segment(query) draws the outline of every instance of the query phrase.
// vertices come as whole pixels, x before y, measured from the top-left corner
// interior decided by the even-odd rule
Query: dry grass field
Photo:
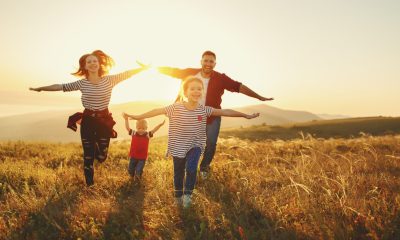
[[[0,239],[7,239],[395,239],[400,237],[400,135],[392,135],[372,137],[367,135],[356,138],[322,139],[308,135],[292,140],[274,140],[264,139],[253,141],[240,138],[220,138],[210,179],[197,183],[193,206],[186,211],[175,206],[172,193],[173,185],[172,160],[165,158],[166,138],[153,139],[141,184],[132,182],[127,172],[129,141],[112,142],[109,157],[104,164],[95,163],[95,185],[88,189],[84,184],[80,144],[74,143],[69,144],[14,142],[1,142],[0,150]]]

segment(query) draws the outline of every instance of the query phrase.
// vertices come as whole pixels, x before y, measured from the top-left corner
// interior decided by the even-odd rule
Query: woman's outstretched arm
[[[139,63],[141,67],[139,68],[128,70],[124,72],[114,75],[109,75],[110,81],[111,81],[113,85],[115,85],[125,80],[130,78],[135,75],[141,72],[150,68],[150,65],[146,65]]]
[[[47,86],[46,86],[34,88],[30,87],[29,90],[40,92],[41,91],[62,91],[63,89],[61,84],[55,84]]]

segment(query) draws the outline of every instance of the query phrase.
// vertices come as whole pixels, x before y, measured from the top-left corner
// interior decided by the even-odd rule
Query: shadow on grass
[[[143,219],[143,202],[144,198],[145,186],[142,184],[137,183],[130,180],[127,184],[125,184],[116,191],[116,206],[112,208],[111,212],[108,216],[105,224],[102,230],[104,234],[105,239],[142,239],[146,237],[146,232],[144,228]]]
[[[44,207],[34,212],[30,212],[26,218],[26,221],[23,227],[11,233],[10,239],[72,239],[70,225],[73,210],[77,202],[81,188],[78,186],[74,186],[73,189],[60,193],[58,190],[51,194]]]
[[[309,239],[310,237],[303,234],[299,233],[292,229],[285,229],[279,226],[278,222],[267,216],[250,203],[243,198],[238,198],[236,194],[231,191],[227,185],[225,185],[223,181],[218,181],[213,178],[211,178],[202,184],[206,193],[205,192],[207,198],[219,203],[221,205],[221,209],[223,213],[222,219],[216,219],[217,222],[220,221],[222,226],[224,221],[223,218],[227,219],[229,223],[229,229],[224,228],[219,230],[217,229],[215,232],[217,238],[224,238],[228,237],[238,239]]]
[[[179,227],[182,231],[184,236],[184,239],[213,239],[213,234],[209,231],[208,226],[207,220],[200,217],[199,210],[195,204],[190,207],[186,209],[180,208],[178,210],[179,216],[181,220],[181,221],[178,225],[178,229]]]

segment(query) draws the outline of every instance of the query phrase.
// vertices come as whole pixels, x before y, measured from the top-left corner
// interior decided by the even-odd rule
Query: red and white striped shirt
[[[186,109],[182,102],[178,102],[173,104],[166,107],[165,106],[165,110],[169,119],[168,144],[168,153],[174,157],[184,158],[186,154],[191,148],[196,147],[200,147],[203,153],[205,147],[206,141],[206,127],[207,117],[211,116],[213,108],[208,106],[204,106],[199,104],[197,108],[193,110]]]
[[[81,99],[83,107],[90,110],[98,111],[102,110],[107,109],[109,104],[113,87],[120,82],[129,78],[136,73],[134,69],[130,71],[126,71],[120,74],[103,76],[99,83],[94,84],[86,79],[82,79],[71,83],[62,84],[62,88],[64,92],[75,91],[80,90],[82,93]]]

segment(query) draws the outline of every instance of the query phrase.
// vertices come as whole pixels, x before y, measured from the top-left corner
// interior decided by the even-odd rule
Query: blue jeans
[[[216,117],[212,123],[211,124],[207,124],[206,129],[206,134],[207,138],[205,150],[200,166],[200,171],[203,171],[208,172],[210,168],[211,160],[212,162],[216,149],[216,147],[220,129],[221,121],[221,117]]]
[[[180,197],[184,194],[188,194],[188,195],[192,194],[196,181],[197,175],[197,171],[198,163],[201,153],[200,147],[194,147],[188,151],[184,158],[173,157],[174,171],[174,179],[175,197]],[[186,171],[185,187],[183,191],[183,186],[185,174],[185,169]]]
[[[129,174],[133,177],[134,177],[136,173],[136,176],[141,177],[145,163],[145,160],[141,159],[136,159],[131,157],[129,162],[128,169]]]

